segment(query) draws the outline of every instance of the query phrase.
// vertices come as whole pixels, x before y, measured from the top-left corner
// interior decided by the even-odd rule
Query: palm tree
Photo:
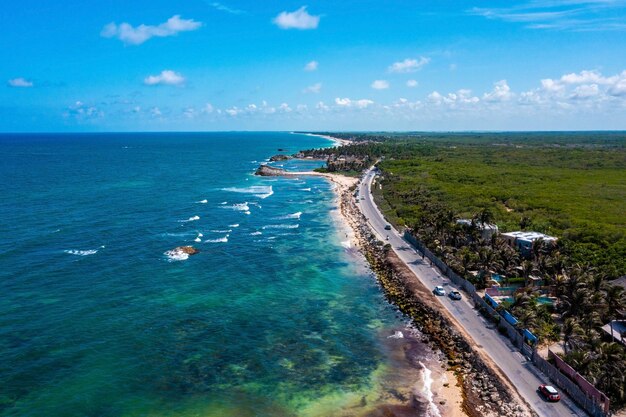
[[[563,344],[564,350],[566,354],[570,351],[575,349],[581,347],[583,342],[582,340],[583,330],[579,322],[576,318],[570,317],[565,320],[562,328],[563,336]]]

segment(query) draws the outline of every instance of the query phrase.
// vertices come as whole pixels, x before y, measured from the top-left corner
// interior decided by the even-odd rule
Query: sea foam
[[[73,255],[84,256],[92,255],[98,252],[98,250],[96,249],[94,250],[64,250],[65,253]]]
[[[297,213],[290,214],[283,216],[277,218],[279,219],[300,219],[302,212],[295,212]]]
[[[277,225],[267,225],[262,227],[262,229],[295,229],[299,227],[299,224],[279,224]]]
[[[250,209],[248,205],[248,202],[244,202],[244,203],[235,204],[228,206],[222,206],[223,208],[230,209],[237,211],[241,211],[248,212],[247,214],[249,214],[249,211]]]
[[[190,222],[200,220],[200,217],[196,215],[191,217],[186,220],[181,220],[178,222]]]
[[[272,186],[249,186],[251,187],[239,188],[235,187],[223,188],[222,191],[236,192],[237,193],[252,194],[256,197],[264,199],[274,194]]]
[[[227,235],[221,238],[213,239],[208,239],[204,241],[207,243],[224,243],[228,242],[228,238],[229,236],[227,233]]]
[[[169,250],[163,253],[167,256],[167,257],[169,261],[181,261],[185,260],[189,258],[189,254],[177,248],[175,249]]]

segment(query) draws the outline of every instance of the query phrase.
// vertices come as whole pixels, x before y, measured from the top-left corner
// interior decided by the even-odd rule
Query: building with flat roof
[[[531,255],[534,242],[540,240],[547,242],[556,243],[557,238],[537,232],[527,231],[516,231],[512,232],[502,233],[501,235],[510,245],[519,249],[523,256]]]

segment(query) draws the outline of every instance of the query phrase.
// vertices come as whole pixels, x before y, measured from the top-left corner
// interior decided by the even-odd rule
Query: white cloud
[[[158,75],[150,75],[144,79],[144,84],[149,85],[174,85],[176,86],[181,85],[185,82],[185,78],[178,73],[170,70],[164,70]]]
[[[414,59],[408,58],[402,61],[396,62],[388,67],[388,71],[394,73],[408,73],[417,71],[430,62],[430,58],[425,57],[421,57],[418,59]]]
[[[285,113],[289,113],[293,111],[287,103],[281,103],[279,107],[278,108],[279,111]]]
[[[212,113],[214,111],[214,107],[209,103],[207,103],[202,110],[202,112],[207,113]]]
[[[506,101],[511,99],[514,94],[512,93],[510,88],[505,80],[500,80],[494,84],[494,89],[490,92],[483,94],[483,100],[490,102]]]
[[[335,98],[335,105],[342,107],[352,107],[360,109],[366,108],[374,103],[373,101],[368,99],[352,100],[349,98]]]
[[[316,109],[322,111],[328,111],[330,108],[322,101],[321,101],[316,104]]]
[[[315,29],[319,26],[320,16],[310,15],[307,11],[307,6],[303,6],[294,12],[289,12],[283,11],[272,20],[272,22],[282,29],[297,29],[302,30]]]
[[[174,36],[180,32],[197,30],[203,24],[192,19],[181,19],[179,15],[174,15],[165,22],[155,26],[142,24],[136,27],[125,22],[118,25],[112,22],[104,26],[101,32],[101,36],[108,38],[117,38],[126,44],[135,45],[141,44],[153,37],[161,37]]]
[[[416,80],[412,79],[411,79],[406,82],[407,87],[414,88],[418,86],[418,82]]]
[[[63,115],[67,118],[73,118],[79,121],[87,121],[91,120],[100,119],[104,117],[104,112],[95,106],[86,104],[81,101],[77,101],[72,105],[68,106],[66,110]]]
[[[152,117],[156,118],[160,118],[162,115],[162,113],[159,107],[152,107],[150,111]]]
[[[471,90],[467,89],[461,89],[453,93],[448,93],[447,95],[443,95],[435,90],[427,96],[428,101],[433,104],[438,105],[448,105],[453,108],[457,107],[459,105],[474,105],[480,102],[479,98],[471,95]]]
[[[389,82],[385,80],[376,80],[371,84],[371,88],[378,90],[388,89],[389,87]]]
[[[229,7],[221,3],[217,2],[212,2],[214,3],[209,4],[217,10],[236,15],[245,13],[245,11]]]
[[[310,86],[309,86],[303,90],[303,93],[314,93],[316,94],[320,92],[322,87],[322,83],[317,83]]]
[[[507,2],[508,7],[496,8],[485,8],[473,7],[467,13],[489,19],[522,24],[529,29],[558,30],[585,31],[625,31],[626,27],[623,22],[626,15],[623,0],[528,0],[520,2]]]
[[[309,62],[304,66],[304,70],[307,71],[311,72],[312,71],[316,71],[318,68],[319,63],[316,61],[314,60]]]
[[[233,107],[224,111],[230,116],[233,117],[235,117],[243,112],[243,110],[239,109],[239,108],[235,106]]]
[[[12,87],[24,88],[33,87],[34,83],[31,81],[29,81],[22,77],[18,77],[18,78],[11,79],[7,81],[8,85]]]

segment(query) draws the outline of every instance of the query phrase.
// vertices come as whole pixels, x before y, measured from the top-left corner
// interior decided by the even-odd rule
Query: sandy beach
[[[352,143],[352,141],[345,139],[338,138],[326,135],[320,134],[309,133],[305,133],[305,135],[310,136],[319,137],[332,141],[334,144],[334,146],[344,146]]]

